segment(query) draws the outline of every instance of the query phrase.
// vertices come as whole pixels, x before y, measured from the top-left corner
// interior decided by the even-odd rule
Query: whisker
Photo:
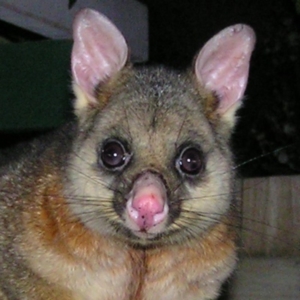
[[[184,126],[186,122],[187,116],[188,112],[186,110],[185,115],[185,116],[182,122],[180,127],[179,128],[177,136],[174,144],[175,148],[175,153],[178,149],[178,142],[182,132]]]
[[[233,170],[235,170],[243,166],[268,156],[281,151],[285,149],[290,148],[298,144],[296,143],[291,143],[293,144],[286,145],[273,150],[250,159],[244,162],[233,167]]]
[[[231,227],[238,231],[236,231],[236,233],[241,232],[250,232],[250,233],[268,240],[268,239],[272,240],[275,239],[285,244],[294,249],[300,250],[300,248],[296,246],[291,242],[288,242],[287,239],[280,238],[278,237],[274,237],[273,235],[265,233],[247,226],[247,227],[239,222],[231,222],[229,217],[229,220],[227,221],[222,220],[226,225]],[[197,222],[203,222],[210,225],[211,221],[216,222],[220,222],[220,220],[223,215],[224,214],[210,213],[212,214],[206,213],[201,213],[201,212],[185,210],[185,212],[191,214],[188,216],[184,215],[184,218],[188,220],[191,224],[195,224]],[[282,230],[269,224],[265,224],[262,222],[257,222],[258,223],[262,225],[265,225],[266,227],[273,228],[286,233],[290,233],[290,231],[286,230]],[[243,219],[243,217],[238,217],[237,220]],[[256,222],[254,219],[250,219],[250,221]],[[192,215],[196,215],[196,217],[194,216]]]
[[[122,103],[123,107],[124,115],[125,113],[125,118],[127,125],[129,135],[130,143],[134,142],[133,141],[133,136],[131,132],[130,123],[129,125],[128,111],[128,107],[125,102],[124,100]]]

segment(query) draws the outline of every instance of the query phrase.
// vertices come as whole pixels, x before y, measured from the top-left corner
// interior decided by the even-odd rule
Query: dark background
[[[252,59],[248,86],[243,108],[239,112],[239,121],[232,141],[238,169],[243,176],[259,176],[293,174],[300,174],[300,76],[300,0],[189,0],[139,0],[148,6],[149,13],[150,63],[167,65],[174,68],[185,68],[191,65],[193,57],[204,43],[216,33],[225,27],[237,23],[246,23],[253,27],[257,35],[257,42],[255,51]],[[0,21],[0,35],[4,36],[12,42],[35,41],[41,41],[45,38],[4,23]],[[0,147],[6,151],[7,147],[36,135],[41,132],[21,132],[12,133],[0,132]]]
[[[239,169],[243,176],[258,176],[291,174],[300,173],[300,59],[300,1],[286,0],[213,0],[209,1],[193,0],[189,1],[177,0],[143,0],[142,2],[148,5],[149,11],[150,35],[150,61],[154,63],[161,63],[178,68],[184,68],[190,64],[194,55],[207,40],[220,30],[227,26],[238,23],[245,23],[253,27],[257,35],[257,42],[251,65],[249,81],[243,108],[239,112],[240,119],[233,138],[233,145],[238,165],[244,163]]]

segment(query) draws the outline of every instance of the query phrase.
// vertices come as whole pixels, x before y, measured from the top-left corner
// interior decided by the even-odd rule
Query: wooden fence
[[[239,193],[241,201],[241,243],[242,253],[237,270],[230,283],[230,291],[226,300],[296,300],[300,299],[300,176],[288,176],[284,177],[254,178],[241,180]]]
[[[241,226],[242,246],[247,254],[251,255],[284,256],[300,256],[300,176],[283,176],[281,177],[255,178],[242,180],[241,197],[241,205],[242,217]]]

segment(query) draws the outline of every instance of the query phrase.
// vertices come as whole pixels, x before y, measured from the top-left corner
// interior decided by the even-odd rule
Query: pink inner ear
[[[220,104],[218,110],[221,114],[225,112],[243,96],[246,86],[248,77],[250,57],[254,47],[255,41],[255,36],[254,31],[248,26],[239,24],[227,28],[223,30],[207,42],[200,52],[196,60],[195,69],[197,78],[204,87],[216,93],[220,100]]]
[[[126,62],[128,53],[128,49],[124,38],[117,28],[103,15],[90,9],[84,9],[77,14],[73,26],[73,31],[74,43],[72,51],[72,74],[74,80],[89,97],[92,100],[94,100],[94,92],[97,85],[106,79],[111,77],[123,68]]]

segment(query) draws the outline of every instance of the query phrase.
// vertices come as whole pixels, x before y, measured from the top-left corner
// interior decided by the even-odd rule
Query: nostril
[[[148,172],[141,175],[135,182],[131,192],[129,193],[130,197],[128,199],[126,206],[127,216],[129,217],[128,222],[129,227],[133,228],[136,227],[140,230],[150,230],[151,228],[164,221],[167,220],[168,211],[168,207],[166,194],[166,190],[164,184],[158,176]]]

